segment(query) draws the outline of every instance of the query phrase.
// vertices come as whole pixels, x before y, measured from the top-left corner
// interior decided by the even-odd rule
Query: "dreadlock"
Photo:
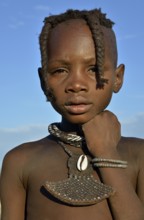
[[[101,26],[111,29],[114,23],[110,20],[106,18],[106,14],[103,14],[100,9],[89,10],[81,10],[83,11],[77,10],[73,10],[71,9],[66,11],[66,12],[59,15],[53,15],[45,18],[43,27],[39,38],[41,55],[41,59],[43,74],[45,75],[47,72],[48,68],[47,64],[48,58],[47,47],[48,41],[48,37],[51,30],[60,23],[72,19],[84,19],[89,27],[91,31],[94,42],[97,60],[97,75],[98,85],[99,87],[103,87],[104,83],[107,83],[107,79],[104,78],[104,54],[105,56],[104,40],[103,33],[101,29]],[[43,79],[43,83],[45,84],[44,81]]]

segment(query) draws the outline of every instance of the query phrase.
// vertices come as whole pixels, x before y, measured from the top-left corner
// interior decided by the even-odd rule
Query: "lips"
[[[72,114],[83,114],[87,112],[90,108],[92,104],[85,99],[81,97],[77,97],[77,98],[70,99],[69,101],[65,103],[65,107],[68,112]]]

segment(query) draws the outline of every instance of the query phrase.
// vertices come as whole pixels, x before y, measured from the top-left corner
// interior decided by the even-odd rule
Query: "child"
[[[0,186],[0,190],[2,206],[2,220],[92,220],[96,219],[101,220],[144,220],[144,140],[135,138],[131,138],[121,137],[120,124],[117,118],[112,112],[105,110],[111,100],[113,93],[117,93],[123,84],[124,64],[117,66],[117,53],[115,37],[114,33],[112,29],[113,23],[98,9],[87,11],[69,10],[63,14],[49,17],[45,19],[45,23],[40,36],[40,46],[42,61],[42,68],[38,69],[42,88],[47,98],[51,103],[55,110],[62,115],[61,123],[55,123],[49,126],[50,135],[41,140],[20,145],[6,154],[3,163]]]

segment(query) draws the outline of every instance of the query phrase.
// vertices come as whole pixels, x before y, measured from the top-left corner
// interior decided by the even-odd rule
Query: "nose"
[[[78,93],[84,91],[82,92],[87,92],[88,90],[88,85],[87,81],[84,76],[84,73],[75,71],[74,73],[71,72],[68,77],[66,84],[66,90],[67,94],[69,92],[74,93]]]

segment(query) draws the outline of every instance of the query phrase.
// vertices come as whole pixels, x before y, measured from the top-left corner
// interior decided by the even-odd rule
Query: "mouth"
[[[66,110],[71,114],[73,114],[77,115],[86,113],[91,107],[92,104],[85,101],[86,102],[74,101],[70,101],[72,102],[67,102],[65,105]]]

